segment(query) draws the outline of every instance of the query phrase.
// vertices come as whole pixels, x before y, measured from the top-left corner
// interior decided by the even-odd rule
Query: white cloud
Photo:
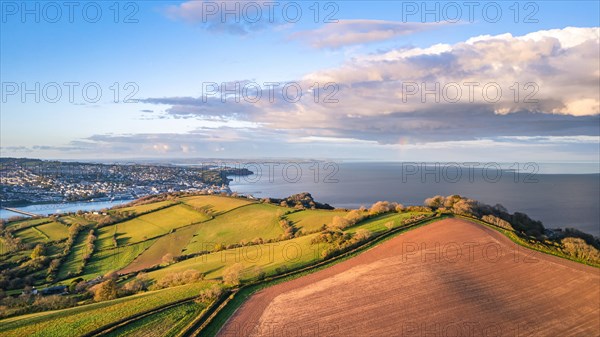
[[[588,140],[599,135],[599,85],[600,77],[598,28],[565,28],[565,34],[555,30],[542,31],[516,37],[509,34],[479,37],[453,44],[439,44],[424,48],[402,48],[378,54],[353,58],[337,68],[327,69],[307,74],[298,83],[304,89],[312,88],[317,81],[321,89],[319,102],[315,103],[313,93],[306,89],[300,102],[288,103],[277,97],[273,103],[265,99],[255,103],[208,104],[198,99],[181,97],[145,100],[148,103],[171,105],[168,114],[175,116],[204,118],[218,116],[228,123],[239,120],[256,127],[241,132],[233,128],[199,132],[205,141],[227,144],[264,139],[289,144],[334,144],[360,147],[398,145],[400,149],[439,148],[482,148],[500,143],[525,149],[527,140],[542,148],[548,144],[590,147]],[[334,92],[322,90],[326,82],[333,82],[340,88],[333,96],[338,103],[323,103],[324,97]],[[483,86],[494,83],[503,93],[492,103],[489,97],[495,95],[494,86],[483,96]],[[438,102],[430,95],[421,96],[424,89],[433,89],[438,82],[440,89]],[[447,101],[451,93],[443,89],[457,89],[452,84],[462,91],[456,102]],[[411,96],[405,85],[411,81],[420,90]],[[536,138],[502,138],[498,137],[548,137],[543,140]],[[467,82],[478,82],[472,91]]]
[[[310,82],[335,82],[347,90],[340,90],[340,103],[335,110],[352,115],[383,115],[395,112],[426,111],[464,104],[466,109],[484,109],[503,114],[524,111],[563,114],[577,116],[596,115],[600,113],[600,94],[598,89],[600,78],[600,48],[598,28],[575,28],[569,27],[562,30],[546,30],[515,37],[510,34],[491,36],[481,36],[453,45],[440,44],[425,48],[398,49],[379,54],[356,58],[335,69],[327,69],[306,75],[304,79]],[[428,89],[440,84],[440,104],[430,94],[423,99],[423,82]],[[444,86],[451,90],[457,84],[461,90],[460,101],[452,102],[455,96],[449,91],[444,95]],[[467,82],[479,83],[474,92],[474,101],[468,100],[469,88]],[[412,95],[406,86],[407,82],[418,83],[418,92]],[[502,96],[495,102],[495,87],[502,89]],[[482,90],[487,83],[487,91]]]
[[[306,42],[315,48],[329,48],[334,49],[346,46],[373,42],[387,40],[400,36],[413,34],[422,31],[439,27],[444,23],[411,23],[391,21],[377,20],[353,19],[355,20],[340,20],[335,23],[330,23],[326,24],[320,28],[314,30],[298,32],[291,35],[290,39],[298,39]]]

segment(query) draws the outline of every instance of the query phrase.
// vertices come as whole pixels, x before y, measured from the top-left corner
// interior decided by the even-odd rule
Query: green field
[[[214,219],[201,224],[193,240],[186,247],[184,253],[188,254],[205,250],[208,250],[216,244],[224,244],[226,245],[239,243],[243,240],[250,241],[256,238],[269,239],[274,239],[280,236],[283,232],[278,222],[280,217],[290,210],[290,209],[268,204],[252,204],[234,209],[219,216]]]
[[[104,335],[108,337],[126,336],[137,337],[165,337],[176,336],[178,332],[193,320],[204,309],[204,305],[193,302],[187,302],[182,304],[165,310],[116,329],[113,331]]]
[[[149,212],[175,204],[175,201],[171,200],[167,200],[163,201],[147,204],[127,207],[121,208],[116,209],[117,211],[122,213],[126,212],[130,212],[134,214],[140,214]]]
[[[144,312],[160,306],[197,295],[199,291],[209,286],[210,282],[202,282],[150,292],[143,293],[119,299],[91,304],[62,310],[38,313],[0,320],[0,335],[4,337],[40,336],[57,337],[68,337],[84,334],[129,316]]]
[[[86,278],[92,278],[99,275],[103,275],[111,271],[117,271],[129,265],[136,257],[153,244],[157,240],[147,240],[136,244],[120,247],[113,249],[102,250],[93,254],[92,257],[85,267],[84,272]]]
[[[221,277],[224,269],[228,266],[237,263],[241,263],[245,268],[242,274],[242,279],[250,279],[254,277],[253,272],[253,267],[260,267],[266,274],[274,274],[277,268],[285,267],[289,269],[295,268],[309,264],[321,259],[321,251],[325,248],[325,244],[315,245],[311,244],[311,240],[317,235],[313,234],[284,241],[251,246],[241,247],[208,254],[189,259],[183,261],[155,271],[149,272],[148,276],[153,279],[159,279],[168,273],[182,272],[189,269],[197,270],[205,274],[206,279],[216,279]]]
[[[16,237],[21,239],[23,243],[29,244],[40,243],[48,241],[48,237],[45,236],[43,232],[35,229],[35,226],[31,226],[17,231],[14,234]]]
[[[253,203],[253,202],[245,199],[217,196],[201,195],[203,196],[197,196],[184,198],[180,199],[185,203],[195,208],[209,211],[217,215],[231,210],[235,208]]]
[[[320,230],[323,225],[330,224],[334,216],[344,216],[349,212],[338,210],[303,210],[301,211],[292,213],[286,216],[286,220],[287,219],[292,222],[293,226],[299,230],[306,232],[312,232]]]
[[[205,274],[207,279],[216,279],[221,277],[224,269],[228,266],[239,262],[244,266],[243,279],[250,279],[254,277],[252,273],[254,267],[260,267],[266,274],[276,274],[276,269],[284,267],[291,269],[302,267],[316,262],[322,258],[320,254],[328,245],[324,243],[311,244],[311,240],[318,234],[312,234],[292,239],[278,242],[236,248],[213,253],[192,258],[149,273],[149,278],[158,279],[169,273],[180,272],[190,269],[195,269]],[[355,226],[348,228],[347,232],[353,233],[360,228],[366,228],[376,235],[389,229],[384,225],[392,220],[395,228],[401,225],[402,220],[407,219],[414,215],[427,213],[408,212],[410,213],[397,213],[385,214],[362,222]],[[303,212],[292,213],[298,214]]]
[[[168,208],[146,214],[124,222],[109,226],[103,227],[99,230],[99,245],[100,249],[114,247],[112,240],[113,233],[116,233],[118,246],[122,246],[140,242],[170,233],[174,229],[210,219],[207,215],[197,212],[185,205],[177,205]]]
[[[24,243],[41,243],[51,241],[56,241],[67,238],[68,234],[68,227],[58,222],[51,221],[46,218],[44,219],[38,219],[33,222],[28,223],[23,228],[16,231],[15,236],[22,239]]]
[[[60,218],[61,221],[66,223],[70,225],[78,224],[82,226],[85,226],[91,223],[87,220],[81,217],[72,215],[68,215],[70,216],[64,216]]]
[[[12,222],[7,225],[7,228],[11,228],[16,230],[21,229],[49,222],[52,221],[48,218],[36,218],[38,219],[23,220]]]
[[[79,267],[83,265],[83,258],[87,251],[87,247],[85,243],[86,238],[88,234],[86,231],[80,231],[78,234],[71,250],[61,265],[59,269],[58,275],[58,279],[63,279],[67,277],[69,272],[73,272],[79,269]]]
[[[366,229],[374,234],[378,234],[384,232],[388,229],[387,224],[392,222],[392,228],[394,228],[402,225],[402,221],[411,218],[411,216],[424,215],[431,215],[431,212],[407,212],[405,213],[394,213],[386,214],[369,219],[366,220],[346,230],[349,233],[353,233],[360,228]]]
[[[68,227],[61,223],[57,222],[50,222],[50,223],[39,225],[34,227],[42,232],[48,237],[50,241],[56,241],[68,238]]]
[[[180,255],[184,247],[189,243],[200,224],[189,226],[177,229],[174,233],[158,238],[154,244],[153,244],[141,254],[130,264],[120,271],[120,273],[126,273],[133,272],[159,264],[162,262],[162,257],[166,254],[171,254],[175,257]]]

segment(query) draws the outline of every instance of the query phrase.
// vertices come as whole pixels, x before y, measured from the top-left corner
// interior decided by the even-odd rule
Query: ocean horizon
[[[334,163],[307,163],[282,163],[256,163],[245,166],[255,173],[249,176],[231,176],[230,187],[232,191],[260,198],[265,197],[280,198],[303,192],[310,192],[315,200],[339,208],[356,208],[370,205],[379,200],[393,201],[408,205],[421,205],[425,199],[437,195],[459,194],[490,205],[501,204],[511,213],[520,212],[542,222],[546,228],[575,228],[600,237],[600,193],[600,173],[551,173],[561,172],[559,166],[541,166],[536,169],[520,167],[519,172],[503,166],[499,169],[493,165],[467,168],[453,165],[422,165],[413,163],[369,162]],[[571,172],[589,172],[594,166],[588,165],[584,167],[573,167]]]

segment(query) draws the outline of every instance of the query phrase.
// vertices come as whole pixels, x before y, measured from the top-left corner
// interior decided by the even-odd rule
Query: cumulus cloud
[[[228,121],[246,121],[261,129],[294,135],[298,139],[326,139],[313,137],[331,137],[341,139],[354,139],[388,144],[475,140],[483,138],[505,137],[598,136],[600,102],[598,88],[600,73],[597,61],[599,57],[599,32],[597,28],[570,28],[540,31],[522,36],[506,34],[494,36],[479,36],[453,45],[439,44],[424,48],[402,48],[355,58],[336,68],[323,70],[308,74],[295,82],[304,90],[299,102],[289,102],[282,98],[281,88],[276,89],[274,100],[267,99],[265,93],[258,102],[236,101],[230,98],[224,104],[219,98],[211,97],[206,101],[199,98],[184,97],[148,99],[144,102],[171,105],[166,111],[170,116],[192,118],[216,117]],[[312,90],[317,82],[319,91]],[[327,88],[326,83],[335,84]]]
[[[260,153],[298,153],[321,150],[328,154],[332,147],[351,158],[361,152],[366,156],[397,151],[438,151],[443,148],[481,149],[483,156],[485,147],[517,148],[525,158],[540,148],[558,158],[584,159],[598,153],[598,141],[600,134],[600,101],[598,89],[600,79],[599,28],[569,28],[541,31],[521,36],[504,35],[475,37],[455,44],[439,44],[421,48],[401,48],[354,58],[338,67],[309,73],[294,82],[304,90],[299,100],[293,103],[282,98],[282,87],[276,88],[273,101],[264,90],[261,99],[255,102],[227,98],[224,104],[218,94],[205,100],[201,97],[175,97],[147,98],[142,102],[166,106],[156,110],[166,112],[156,117],[187,118],[218,120],[214,127],[206,127],[184,134],[96,135],[70,144],[71,149],[83,149],[90,153],[106,152],[137,153],[141,156],[166,155],[181,156],[193,153],[207,155],[218,153],[232,157]],[[447,100],[451,88],[444,94],[444,86],[455,82],[462,90],[462,94],[456,102]],[[495,83],[503,91],[496,101],[488,101],[495,88],[489,88],[488,97],[481,94],[486,83]],[[438,101],[433,94],[421,95],[424,90],[434,90],[439,82]],[[417,84],[417,92],[408,92],[407,83]],[[465,83],[480,83],[472,91]],[[515,82],[520,83],[515,97]],[[335,83],[333,87],[325,87],[328,82]],[[325,103],[326,98],[338,100]],[[320,90],[314,90],[316,81]],[[239,81],[243,85],[251,81]],[[530,82],[536,86],[526,86]]]
[[[338,22],[326,24],[320,28],[313,30],[297,32],[291,35],[289,39],[295,39],[303,41],[315,48],[329,48],[333,49],[351,45],[361,44],[391,39],[400,36],[413,34],[422,31],[435,28],[444,25],[441,23],[413,23],[377,20],[354,19],[356,20],[339,20]]]
[[[496,36],[482,36],[452,45],[436,45],[429,48],[401,49],[354,59],[335,69],[329,69],[309,74],[304,78],[308,81],[339,83],[347,95],[340,97],[341,104],[353,110],[353,114],[366,115],[425,110],[435,106],[442,108],[469,103],[465,108],[483,106],[492,111],[502,114],[520,111],[577,115],[595,115],[599,113],[600,100],[597,88],[600,75],[598,62],[599,54],[599,32],[597,28],[568,28],[561,30],[541,31],[517,37],[507,34]],[[434,95],[422,95],[426,90],[435,89],[436,82],[439,86],[440,105],[436,103]],[[478,83],[473,92],[473,100],[469,100],[470,87],[464,83]],[[358,104],[361,99],[370,98],[367,110],[367,104]],[[503,92],[496,102],[497,87]],[[417,84],[416,92],[406,84]]]

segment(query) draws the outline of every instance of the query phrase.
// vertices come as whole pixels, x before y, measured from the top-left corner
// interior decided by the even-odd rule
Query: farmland
[[[418,335],[424,326],[458,329],[464,336],[466,329],[459,322],[476,322],[471,328],[475,335],[485,335],[490,326],[507,333],[519,327],[521,331],[543,336],[556,335],[595,335],[600,324],[600,276],[597,269],[543,254],[534,255],[518,250],[518,246],[498,233],[471,222],[451,219],[439,221],[412,231],[388,241],[361,255],[310,275],[273,286],[257,293],[244,304],[221,331],[221,336],[239,335],[271,336],[284,334],[286,327],[293,326],[299,330],[314,333],[318,326],[319,332],[329,336],[370,335],[388,336],[407,329]],[[505,252],[501,257],[490,257],[484,248],[492,245]],[[458,254],[454,245],[466,249],[466,243],[475,247],[469,256]],[[435,250],[436,245],[452,245],[453,251],[446,256],[442,250]],[[409,253],[408,246],[417,248]],[[401,307],[402,316],[397,315]]]
[[[180,272],[190,269],[197,270],[205,274],[206,279],[216,279],[222,277],[223,270],[228,266],[238,263],[243,266],[242,279],[248,280],[256,277],[254,268],[258,268],[268,274],[275,274],[278,268],[292,269],[312,263],[320,259],[320,251],[323,247],[316,245],[312,245],[311,242],[315,235],[310,235],[292,239],[284,242],[277,242],[248,246],[216,252],[205,255],[198,256],[149,273],[149,278],[158,279],[169,273]]]
[[[105,242],[112,240],[113,235],[116,239],[118,246],[122,246],[140,242],[167,234],[177,228],[208,220],[209,217],[190,208],[184,205],[177,205],[146,214],[118,224],[102,228],[99,236],[99,240]],[[108,245],[103,242],[103,248]]]
[[[302,231],[307,232],[313,232],[318,231],[325,225],[330,224],[334,216],[345,216],[348,212],[341,210],[337,211],[323,210],[303,210],[301,211],[292,213],[286,216],[286,220],[287,219],[292,222],[293,226]]]
[[[122,335],[143,337],[154,336],[174,336],[196,316],[200,313],[204,306],[193,302],[188,302],[177,306],[139,320],[132,324],[126,325],[107,334],[104,336],[124,336]]]
[[[125,268],[120,271],[122,273],[135,272],[161,263],[163,258],[166,254],[170,254],[174,257],[179,256],[187,243],[191,240],[199,225],[199,224],[177,229],[169,235],[163,236],[158,239]]]
[[[1,255],[3,265],[17,274],[27,270],[37,289],[60,284],[68,287],[68,295],[48,298],[48,304],[32,294],[21,298],[38,311],[27,314],[23,307],[12,308],[3,313],[5,319],[0,321],[0,334],[8,336],[33,335],[63,336],[64,330],[79,335],[98,330],[109,336],[173,336],[186,329],[198,329],[194,321],[208,319],[203,309],[218,298],[213,294],[200,301],[196,300],[214,284],[233,291],[239,285],[275,284],[254,296],[238,311],[231,324],[260,325],[266,320],[285,320],[293,316],[279,298],[294,304],[300,318],[308,324],[331,325],[330,321],[320,321],[301,310],[311,310],[309,302],[319,303],[315,297],[324,295],[314,287],[329,289],[330,296],[348,296],[347,300],[326,299],[339,306],[320,312],[318,316],[328,317],[352,327],[347,317],[334,312],[353,311],[343,306],[362,302],[352,296],[366,291],[378,293],[364,304],[375,308],[375,302],[407,306],[409,299],[394,294],[402,291],[404,285],[426,282],[431,275],[449,272],[435,269],[420,269],[420,264],[400,265],[394,258],[402,255],[397,246],[407,236],[432,231],[439,242],[473,239],[486,244],[491,240],[508,240],[486,223],[466,225],[464,221],[452,220],[437,221],[453,215],[424,207],[404,208],[388,202],[377,203],[369,210],[321,209],[282,206],[263,201],[236,197],[207,195],[183,196],[110,210],[99,214],[70,214],[59,217],[35,219],[6,224],[10,235],[1,237],[6,249],[17,244],[24,249]],[[496,228],[517,243],[589,264],[594,261],[565,255],[564,251],[540,241],[534,245],[512,232]],[[215,333],[223,322],[222,316],[235,311],[226,301],[214,324],[210,319],[206,328]],[[21,291],[16,282],[6,282],[8,294],[17,294]],[[366,315],[375,325],[384,314],[375,311]],[[375,332],[385,334],[398,326],[382,324]],[[489,293],[488,285],[479,285],[470,279],[465,287],[480,287]],[[404,281],[388,289],[381,285],[396,284],[385,277],[393,277]],[[472,276],[478,280],[491,276],[485,266],[478,269],[488,274]],[[457,293],[449,300],[453,301],[466,297],[465,293]],[[390,265],[391,274],[380,270],[382,264]],[[449,284],[433,283],[436,289],[449,288]],[[356,276],[359,281],[351,286],[348,281]],[[176,302],[193,296],[196,301]],[[524,287],[529,279],[523,278],[519,286]],[[578,278],[588,283],[585,272]],[[404,234],[407,230],[420,226],[426,226]],[[568,268],[579,264],[567,261]],[[237,296],[232,303],[242,304]],[[227,325],[223,331],[231,330],[233,325]],[[104,294],[98,290],[109,286]],[[275,281],[282,277],[289,282]],[[336,259],[348,253],[348,258]],[[524,299],[532,294],[520,294]],[[377,284],[378,290],[370,289]]]
[[[174,202],[169,200],[158,202],[146,204],[127,207],[118,208],[117,211],[119,212],[136,214],[137,215],[146,213],[163,208],[165,208],[174,204]]]
[[[210,221],[205,222],[200,225],[192,241],[186,246],[185,251],[187,254],[205,250],[209,247],[219,244],[227,245],[240,243],[243,240],[249,241],[259,238],[265,240],[278,238],[283,232],[278,223],[280,217],[291,210],[287,208],[266,204],[253,204],[237,208],[223,214]]]
[[[231,210],[235,208],[250,204],[252,203],[252,201],[236,198],[225,197],[219,196],[214,196],[205,195],[201,196],[197,196],[184,198],[181,199],[182,202],[195,208],[204,210],[209,211],[217,215]]]
[[[46,241],[57,241],[66,238],[68,230],[66,226],[58,222],[45,220],[47,221],[36,221],[22,224],[22,229],[16,231],[16,236],[21,239],[26,243],[38,243]]]
[[[138,243],[116,248],[102,250],[95,254],[93,256],[88,264],[84,267],[84,274],[87,276],[99,276],[114,270],[118,270],[127,266],[139,255],[149,247],[153,245],[156,240],[145,240],[145,241]]]
[[[197,283],[173,288],[149,292],[120,299],[92,304],[60,311],[34,314],[3,320],[0,326],[0,334],[7,337],[12,336],[68,336],[85,334],[120,319],[137,314],[167,304],[191,297],[210,285],[209,283]]]

